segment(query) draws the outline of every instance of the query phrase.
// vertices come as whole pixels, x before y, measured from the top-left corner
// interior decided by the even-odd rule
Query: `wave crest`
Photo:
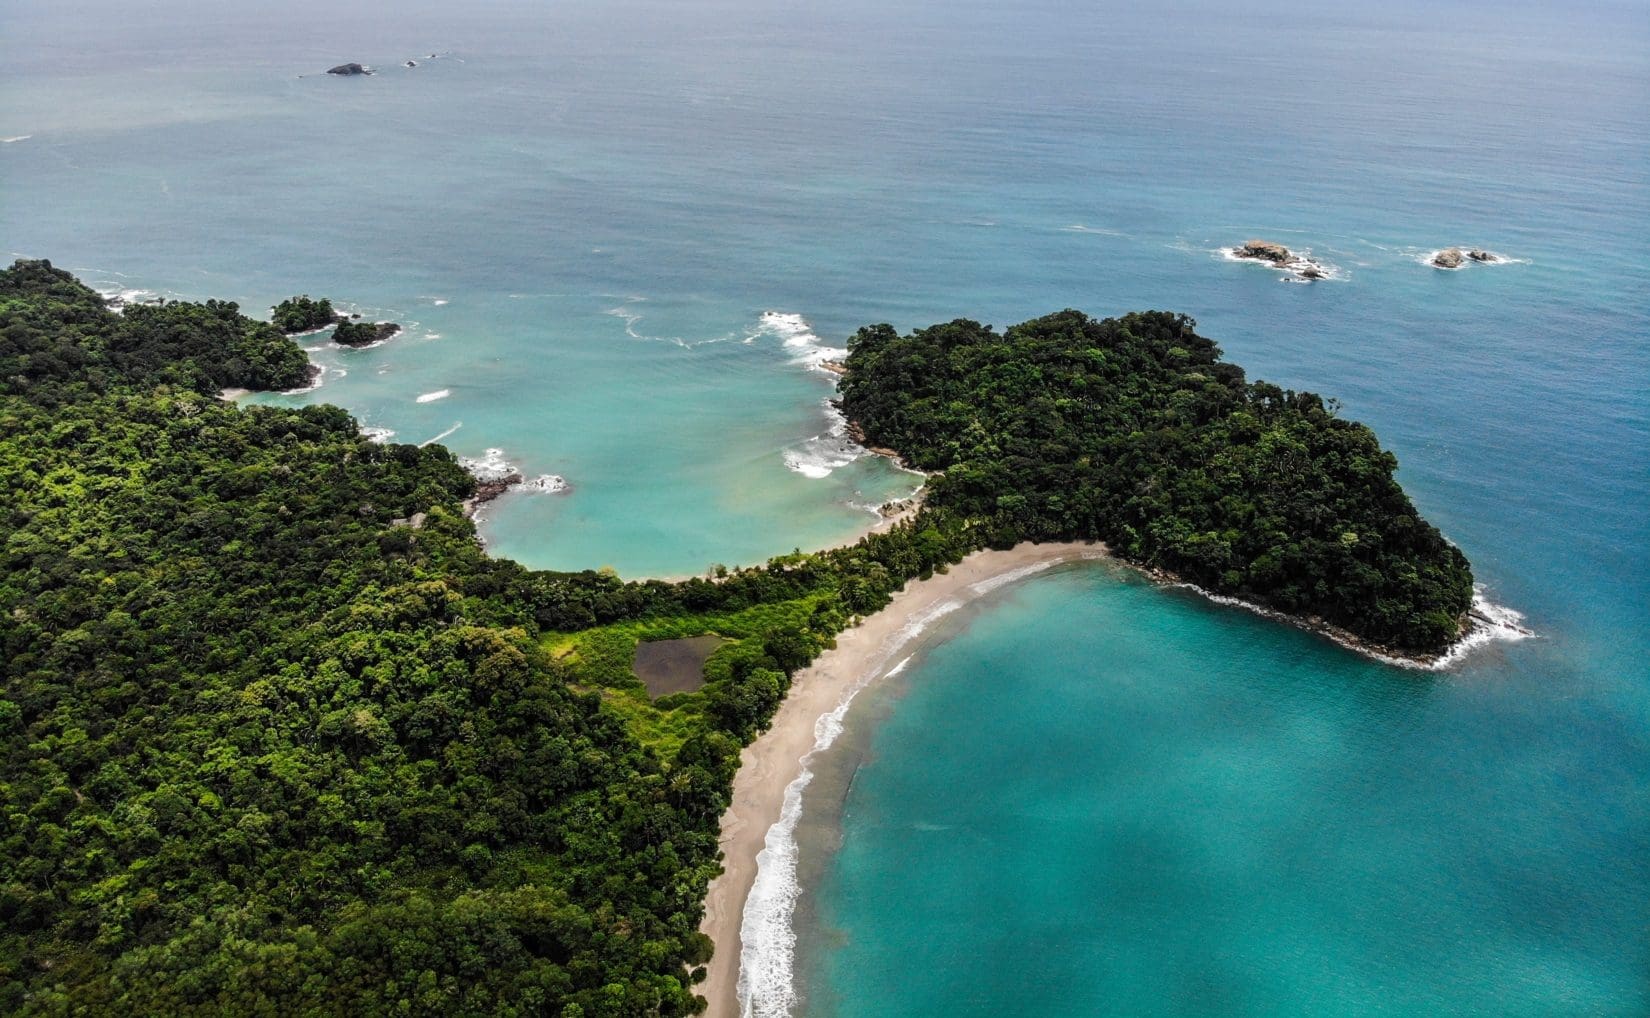
[[[847,420],[840,410],[829,399],[822,403],[829,427],[825,433],[811,437],[799,446],[785,451],[783,457],[787,468],[808,478],[821,479],[828,476],[836,469],[853,462],[865,454],[867,450],[849,437]]]
[[[828,362],[840,362],[847,357],[847,349],[829,346],[815,333],[801,314],[769,310],[762,313],[757,330],[746,342],[759,336],[771,336],[779,339],[785,349],[792,354],[792,363],[828,373],[823,365]]]

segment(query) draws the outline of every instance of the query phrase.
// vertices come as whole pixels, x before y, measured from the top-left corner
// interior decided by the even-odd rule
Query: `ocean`
[[[857,701],[805,816],[796,950],[762,960],[787,991],[751,1003],[755,1014],[1650,1014],[1650,386],[1650,12],[1643,3],[1359,3],[1325,6],[918,3],[394,3],[247,5],[87,1],[0,10],[0,228],[9,254],[46,258],[113,292],[237,300],[250,310],[305,291],[407,329],[371,350],[313,347],[323,386],[267,402],[337,402],[398,441],[440,440],[461,456],[563,480],[489,505],[480,527],[491,551],[548,569],[612,566],[627,576],[683,576],[849,539],[920,480],[844,442],[818,362],[868,322],[910,328],[961,316],[1004,325],[1070,306],[1101,315],[1157,307],[1186,312],[1254,377],[1335,397],[1394,451],[1416,504],[1468,553],[1489,600],[1519,612],[1535,638],[1487,646],[1439,673],[1390,668],[1238,609],[1090,564],[1030,578],[932,625],[907,668]],[[1334,278],[1303,285],[1221,253],[1254,236],[1310,252]],[[1439,272],[1423,262],[1446,245],[1485,247],[1508,261]],[[348,80],[320,73],[354,59],[378,73]]]

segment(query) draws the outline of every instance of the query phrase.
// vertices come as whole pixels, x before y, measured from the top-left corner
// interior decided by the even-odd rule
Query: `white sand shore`
[[[757,857],[772,826],[780,819],[787,788],[802,770],[804,758],[815,748],[817,720],[836,709],[851,690],[889,665],[908,637],[901,630],[946,601],[969,601],[994,588],[992,582],[1021,571],[1073,560],[1106,557],[1106,546],[1096,543],[1020,544],[1010,551],[978,551],[942,575],[907,585],[885,609],[838,636],[837,645],[797,675],[769,730],[743,751],[730,806],[722,818],[720,842],[725,870],[709,887],[702,929],[717,945],[706,982],[698,988],[708,997],[710,1018],[734,1018],[742,1013],[738,991],[743,913],[758,871]]]

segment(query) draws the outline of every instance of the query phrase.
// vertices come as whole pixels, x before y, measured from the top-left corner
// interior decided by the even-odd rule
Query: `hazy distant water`
[[[0,191],[5,251],[51,258],[99,283],[264,306],[293,292],[327,293],[410,326],[407,335],[370,351],[317,351],[330,373],[321,391],[280,401],[336,401],[402,440],[444,439],[461,456],[497,448],[527,473],[565,475],[570,494],[507,496],[482,525],[493,549],[536,565],[675,575],[845,538],[912,479],[870,459],[836,467],[823,379],[797,362],[798,319],[831,346],[872,320],[909,327],[961,315],[1004,324],[1057,308],[1185,310],[1255,376],[1336,396],[1397,452],[1417,503],[1467,552],[1494,599],[1522,610],[1543,638],[1486,653],[1439,677],[1382,669],[1278,627],[1089,570],[1031,581],[913,669],[845,745],[873,748],[845,806],[842,854],[822,859],[797,966],[814,1009],[845,1014],[1020,1013],[1098,1013],[1644,1013],[1650,1010],[1650,579],[1650,312],[1650,20],[1643,5],[1155,5],[1152,11],[1072,4],[448,4],[138,5],[99,2],[0,9],[0,139]],[[1345,278],[1302,287],[1215,253],[1254,234],[1313,250]],[[1417,262],[1444,244],[1484,245],[1521,261],[1440,274]],[[346,59],[382,67],[367,80],[300,77]]]

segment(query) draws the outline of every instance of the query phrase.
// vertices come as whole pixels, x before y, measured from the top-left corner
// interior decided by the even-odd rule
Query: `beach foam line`
[[[452,394],[450,389],[442,389],[422,394],[417,396],[415,402],[422,404],[440,400],[448,397]]]
[[[798,895],[795,834],[803,796],[814,776],[814,755],[837,739],[849,706],[862,688],[910,666],[914,651],[899,653],[936,621],[979,595],[973,588],[1004,572],[1016,572],[1033,563],[1057,563],[1106,557],[1105,546],[1094,543],[1023,544],[1009,551],[980,551],[926,580],[913,580],[897,593],[890,604],[839,635],[837,645],[797,674],[769,729],[743,750],[729,805],[722,817],[719,839],[725,866],[708,888],[701,928],[717,945],[702,990],[709,1000],[708,1018],[785,1014],[797,996],[793,978],[795,935],[790,923]]]
[[[881,674],[886,660],[925,631],[930,624],[963,606],[961,600],[945,599],[921,611],[882,644],[874,664],[849,685],[834,708],[815,720],[813,748],[801,759],[799,774],[786,786],[780,817],[769,829],[756,859],[757,872],[746,903],[740,930],[741,958],[738,992],[743,1018],[780,1018],[788,1015],[799,1001],[793,973],[796,937],[792,921],[801,887],[796,875],[798,851],[795,830],[802,813],[802,796],[815,775],[810,765],[815,756],[828,750],[844,730],[844,720],[855,697]],[[886,674],[896,674],[911,660],[909,655]]]
[[[803,795],[814,777],[813,758],[829,749],[841,734],[848,711],[860,692],[879,679],[902,673],[916,656],[910,652],[890,667],[888,663],[942,619],[966,604],[1008,585],[1069,561],[1105,558],[1108,551],[1100,544],[1023,545],[1010,551],[976,552],[941,576],[908,584],[885,611],[897,612],[900,599],[932,591],[933,602],[924,605],[919,599],[909,617],[861,660],[848,650],[849,677],[832,705],[813,721],[811,748],[799,759],[796,777],[785,787],[778,817],[765,832],[739,925],[740,951],[735,996],[741,1018],[774,1018],[789,1014],[799,1001],[794,974],[796,936],[792,920],[801,888],[797,878],[798,847],[795,833],[803,808]],[[818,661],[808,670],[808,682],[830,681],[820,669],[830,667]],[[992,573],[992,563],[1008,564],[1027,557],[1033,560]],[[718,997],[712,996],[711,1014],[718,1013]],[[858,630],[850,630],[841,639],[850,641]],[[735,799],[741,799],[741,788],[736,777]],[[861,625],[875,626],[879,613]],[[982,571],[982,579],[960,582]],[[788,701],[799,694],[794,687]]]
[[[1051,568],[1056,563],[1045,561],[1034,563],[1006,572],[971,585],[969,589],[976,596],[983,595],[1001,587]]]

